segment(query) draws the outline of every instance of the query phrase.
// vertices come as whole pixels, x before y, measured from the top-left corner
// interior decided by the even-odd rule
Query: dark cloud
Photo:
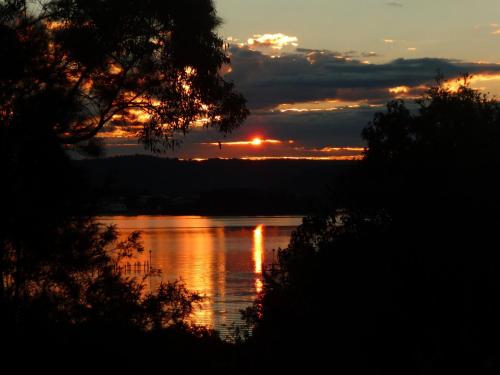
[[[459,61],[433,58],[411,59],[400,59],[382,64],[367,64],[334,51],[298,49],[296,53],[283,55],[278,58],[244,48],[232,47],[231,51],[232,55],[232,72],[226,77],[235,82],[238,88],[247,98],[251,109],[259,109],[272,108],[282,103],[293,103],[328,99],[351,100],[371,99],[383,102],[390,98],[389,88],[400,86],[415,87],[431,83],[439,72],[450,78],[466,73],[494,73],[500,71],[500,65],[467,63]]]
[[[397,2],[387,2],[386,5],[393,7],[400,7],[398,8],[405,6],[401,3]]]

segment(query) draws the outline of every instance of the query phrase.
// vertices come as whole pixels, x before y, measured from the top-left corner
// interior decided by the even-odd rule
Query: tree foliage
[[[353,172],[344,192],[351,205],[309,218],[294,233],[288,248],[279,252],[278,263],[268,272],[263,295],[245,315],[254,328],[254,334],[249,343],[250,353],[264,357],[267,366],[284,371],[301,367],[338,370],[343,373],[419,374],[444,373],[495,373],[500,366],[500,348],[498,344],[500,304],[498,300],[500,258],[497,253],[498,199],[500,128],[500,110],[496,101],[470,88],[465,80],[456,90],[440,82],[418,101],[416,111],[401,101],[390,102],[386,112],[377,114],[362,133],[369,145],[364,159]]]
[[[372,122],[362,131],[368,147],[365,158],[366,173],[371,174],[372,188],[381,195],[377,198],[395,208],[402,203],[406,207],[409,202],[408,195],[413,194],[415,205],[432,205],[438,202],[441,207],[446,201],[451,205],[468,205],[483,206],[497,201],[495,192],[500,186],[497,170],[500,165],[500,155],[497,148],[500,143],[500,106],[495,99],[469,86],[470,77],[466,75],[451,87],[441,80],[416,101],[417,110],[410,110],[402,100],[388,103],[387,112],[376,114]]]
[[[500,109],[496,100],[469,86],[470,77],[466,75],[452,89],[441,80],[427,91],[424,96],[416,101],[419,110],[413,114],[401,99],[388,103],[386,113],[381,112],[376,114],[373,120],[363,131],[363,137],[367,142],[366,161],[371,161],[388,164],[392,162],[405,163],[414,160],[421,164],[425,163],[461,167],[483,161],[489,161],[493,158],[498,158],[496,148],[500,134]]]
[[[229,132],[241,123],[248,114],[243,97],[234,92],[233,84],[224,80],[222,71],[230,62],[223,42],[215,31],[220,22],[211,0],[173,1],[133,1],[103,0],[89,1],[69,0],[33,1],[5,0],[0,3],[0,38],[4,52],[0,89],[1,125],[10,129],[17,126],[28,127],[27,131],[38,131],[39,127],[53,134],[62,144],[73,144],[95,140],[95,136],[102,130],[138,133],[146,146],[153,150],[160,150],[175,143],[175,133],[185,133],[194,125],[214,126],[225,132]]]

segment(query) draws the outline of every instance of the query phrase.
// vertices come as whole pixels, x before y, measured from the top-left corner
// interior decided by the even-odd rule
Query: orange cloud
[[[389,92],[392,96],[400,98],[413,99],[418,98],[422,93],[426,91],[429,87],[425,85],[414,86],[412,87],[402,85],[404,86],[400,86],[389,88],[388,89]]]
[[[298,46],[298,38],[293,36],[288,36],[282,33],[275,34],[262,34],[264,35],[258,34],[254,35],[253,38],[249,38],[247,42],[249,46],[257,46],[270,47],[273,49],[280,50],[289,45],[296,47]]]
[[[389,92],[392,94],[397,94],[395,95],[402,94],[406,94],[410,91],[410,87],[406,86],[399,86],[397,87],[389,88]]]
[[[104,131],[99,132],[97,135],[98,138],[111,138],[120,139],[131,138],[135,138],[139,132],[141,130],[142,126],[132,126],[128,127],[116,127],[110,130]]]
[[[321,149],[320,148],[319,152],[343,152],[347,151],[354,152],[364,152],[366,148],[362,147],[325,147]]]
[[[472,88],[483,91],[490,91],[494,94],[500,93],[500,74],[492,74],[484,73],[474,75],[468,80]],[[454,80],[449,80],[444,83],[445,87],[451,91],[456,92],[464,83],[462,79],[452,79]],[[481,84],[486,84],[486,86],[481,86]]]
[[[280,104],[271,110],[271,112],[279,112],[283,113],[292,112],[298,113],[311,112],[325,112],[349,109],[359,108],[363,105],[367,105],[368,100],[358,101],[327,100],[323,100],[321,101],[316,101],[296,103],[290,104],[286,103]]]

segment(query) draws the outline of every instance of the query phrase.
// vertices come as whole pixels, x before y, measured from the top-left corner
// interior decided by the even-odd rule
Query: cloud
[[[396,7],[400,8],[404,6],[404,4],[397,2],[388,2],[385,4],[392,7]]]
[[[287,46],[298,47],[298,38],[294,36],[289,36],[282,33],[275,34],[257,34],[247,40],[248,46],[265,47],[269,47],[276,50],[280,50]]]
[[[366,57],[364,58],[371,57],[379,57],[381,56],[377,53],[372,51],[368,52],[363,52],[361,53],[361,57]]]
[[[432,83],[439,71],[451,78],[467,73],[495,74],[500,71],[500,65],[468,63],[462,61],[433,58],[409,59],[399,59],[381,64],[367,64],[354,58],[335,52],[320,50],[297,49],[295,53],[285,54],[275,58],[247,48],[231,47],[233,72],[226,74],[228,79],[234,81],[238,88],[247,97],[250,108],[254,110],[272,109],[284,103],[297,103],[328,100],[381,102],[385,102],[393,96],[389,91],[390,88],[405,86],[412,88]]]

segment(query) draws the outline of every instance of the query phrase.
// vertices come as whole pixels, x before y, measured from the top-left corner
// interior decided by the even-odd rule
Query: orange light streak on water
[[[254,269],[255,275],[256,273],[255,288],[257,293],[261,293],[263,285],[261,278],[263,266],[264,250],[263,225],[259,224],[253,231],[253,249]]]

